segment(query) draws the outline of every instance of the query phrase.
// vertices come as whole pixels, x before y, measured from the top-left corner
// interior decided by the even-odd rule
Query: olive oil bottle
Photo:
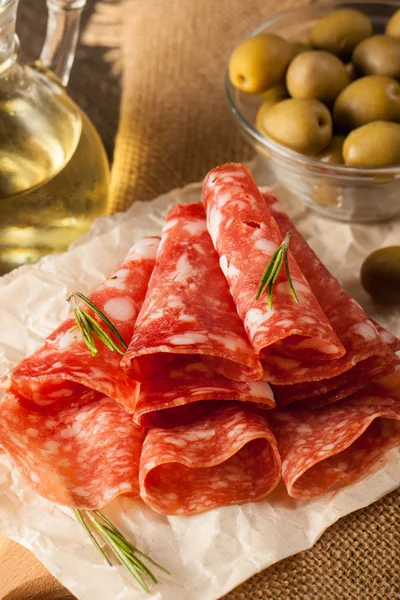
[[[108,196],[109,168],[105,151],[98,134],[89,119],[72,101],[65,92],[75,49],[80,15],[86,0],[48,0],[49,16],[47,35],[40,60],[33,66],[22,65],[18,60],[18,43],[14,34],[17,0],[0,0],[0,275],[24,263],[30,263],[49,253],[64,251],[73,240],[87,230],[94,218],[109,213]]]

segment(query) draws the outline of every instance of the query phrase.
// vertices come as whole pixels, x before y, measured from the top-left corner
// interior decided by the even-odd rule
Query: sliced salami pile
[[[173,515],[189,515],[217,507],[264,500],[282,479],[290,497],[309,499],[365,476],[391,448],[400,444],[400,360],[396,355],[400,340],[371,320],[315,255],[271,192],[259,190],[245,166],[231,163],[212,170],[204,181],[203,202],[176,205],[169,210],[160,238],[146,238],[134,245],[121,267],[89,297],[120,333],[128,349],[122,357],[95,338],[97,353],[93,356],[72,316],[47,338],[41,348],[26,358],[0,382],[6,393],[0,404],[0,445],[11,457],[28,482],[39,493],[52,501],[78,508],[99,508],[119,494],[137,495],[156,512]],[[259,285],[269,261],[275,260],[283,240],[290,240],[286,262],[284,258],[267,293],[259,294]],[[101,317],[91,313],[102,327]]]

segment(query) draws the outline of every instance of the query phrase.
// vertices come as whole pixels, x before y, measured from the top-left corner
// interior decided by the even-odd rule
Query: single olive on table
[[[368,256],[362,264],[360,276],[362,285],[366,292],[379,302],[387,304],[400,303],[400,246],[389,246],[375,251]]]
[[[360,11],[352,8],[342,8],[328,14],[317,22],[302,40],[288,41],[274,34],[259,34],[247,39],[234,50],[229,63],[229,76],[232,84],[240,91],[258,96],[260,103],[255,120],[255,127],[263,135],[290,149],[326,163],[358,167],[380,167],[400,164],[399,146],[400,102],[400,8],[389,21],[384,35],[374,33],[371,19]]]

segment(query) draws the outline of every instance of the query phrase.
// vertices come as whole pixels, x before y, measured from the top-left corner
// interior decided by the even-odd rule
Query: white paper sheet
[[[375,501],[400,485],[400,448],[391,451],[367,478],[346,488],[329,492],[312,501],[298,501],[288,498],[282,486],[264,502],[217,509],[197,516],[168,518],[157,515],[140,502],[124,498],[113,501],[105,511],[136,544],[171,571],[171,576],[162,575],[150,595],[143,594],[122,568],[104,565],[99,555],[69,510],[52,504],[31,491],[4,455],[0,455],[0,532],[32,550],[54,576],[81,600],[138,600],[146,598],[153,600],[215,600],[255,573],[288,556],[311,547],[327,527],[343,516]],[[18,270],[0,280],[0,376],[36,347],[68,314],[66,298],[70,292],[78,290],[87,293],[98,284],[120,263],[133,241],[145,235],[159,233],[167,208],[175,202],[199,200],[201,187],[195,184],[163,196],[150,203],[137,203],[127,212],[97,221],[91,233],[83,237],[66,254],[46,258],[36,265]],[[333,273],[370,314],[395,334],[400,335],[400,310],[375,307],[359,285],[359,267],[364,257],[375,248],[400,242],[400,221],[379,225],[348,225],[322,219],[306,210],[281,189],[277,188],[277,195],[307,239]]]

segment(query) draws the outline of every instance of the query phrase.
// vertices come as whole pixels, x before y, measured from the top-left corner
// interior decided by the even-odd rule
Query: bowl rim
[[[258,131],[243,115],[235,102],[231,91],[235,89],[229,78],[229,60],[226,68],[224,82],[225,95],[230,111],[237,120],[239,124],[254,141],[262,147],[285,160],[318,173],[347,178],[362,177],[377,177],[398,174],[400,177],[400,164],[378,167],[355,167],[346,165],[325,163],[320,160],[293,150],[277,142],[270,137]],[[275,14],[255,28],[240,41],[243,41],[262,32],[268,27],[279,21],[286,16],[300,14],[306,9],[318,6],[329,9],[337,8],[341,6],[351,8],[355,5],[372,5],[392,7],[400,10],[400,4],[398,0],[351,0],[347,2],[343,0],[330,0],[306,4],[285,10]],[[252,97],[257,94],[247,94]]]

